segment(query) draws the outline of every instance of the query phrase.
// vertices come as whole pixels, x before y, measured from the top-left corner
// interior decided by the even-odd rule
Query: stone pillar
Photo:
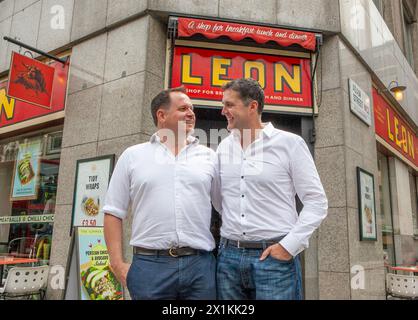
[[[340,74],[339,39],[337,35],[325,39],[322,51],[321,65],[318,66],[318,74],[322,74],[322,80],[318,78],[318,85],[322,85],[322,93],[318,93],[318,99],[322,97],[318,117],[316,121],[317,139],[315,146],[315,159],[320,177],[327,195],[329,208],[327,217],[318,230],[317,275],[317,293],[313,297],[320,299],[350,299],[349,280],[348,243],[346,189],[346,164],[344,150],[344,136],[343,91],[341,87]],[[307,260],[307,275],[311,274],[309,270],[314,270],[314,266],[310,266]],[[309,277],[307,276],[307,289],[309,289],[310,283]],[[308,290],[306,298],[310,299]]]
[[[376,203],[379,204],[379,195],[376,189],[376,180],[378,175],[376,143],[373,122],[370,127],[350,112],[349,99],[348,78],[353,79],[368,95],[372,99],[372,81],[369,73],[349,48],[336,35],[325,40],[322,61],[327,61],[322,67],[322,100],[317,121],[318,140],[315,146],[316,163],[329,201],[329,213],[319,230],[318,243],[319,299],[385,299],[385,284],[383,262],[383,254],[380,215],[380,207],[376,204],[377,228],[378,239],[374,242],[360,241],[356,168],[361,167],[374,175]],[[361,276],[361,282],[351,284],[352,278]]]
[[[151,95],[163,88],[164,48],[165,43],[161,25],[149,16],[144,16],[108,32],[93,37],[73,47],[72,56],[72,70],[69,82],[69,93],[67,102],[59,178],[51,260],[51,266],[58,265],[66,267],[69,256],[70,233],[76,160],[108,154],[116,154],[116,159],[128,147],[148,140],[152,127],[148,110]],[[130,260],[129,242],[132,222],[128,218],[124,224],[124,237],[125,259]],[[54,290],[48,287],[48,299],[62,299],[63,290]]]

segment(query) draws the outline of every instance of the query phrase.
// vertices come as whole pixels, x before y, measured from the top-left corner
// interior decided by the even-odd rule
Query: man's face
[[[222,102],[223,106],[222,113],[227,119],[228,123],[228,130],[236,129],[240,130],[243,129],[248,128],[250,113],[249,107],[245,106],[245,105],[241,98],[239,93],[231,89],[228,89],[224,91]]]
[[[176,133],[180,130],[183,132],[184,129],[187,135],[194,129],[195,125],[195,115],[193,111],[193,106],[191,101],[189,97],[185,94],[181,92],[171,92],[170,95],[171,104],[168,110],[164,110],[165,117],[164,118],[164,128],[169,129]]]

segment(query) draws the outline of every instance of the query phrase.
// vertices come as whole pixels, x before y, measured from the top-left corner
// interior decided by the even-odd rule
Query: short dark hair
[[[157,125],[157,112],[160,108],[167,109],[170,105],[171,101],[170,97],[170,93],[175,92],[180,92],[186,94],[186,89],[184,86],[180,86],[182,87],[170,88],[162,91],[154,97],[151,103],[151,112],[154,122],[155,125]]]
[[[230,89],[238,92],[241,98],[244,103],[244,105],[248,106],[254,100],[258,102],[258,113],[261,114],[264,108],[264,103],[265,97],[264,92],[258,81],[251,78],[243,79],[239,79],[233,80],[223,85],[222,88],[225,91]]]

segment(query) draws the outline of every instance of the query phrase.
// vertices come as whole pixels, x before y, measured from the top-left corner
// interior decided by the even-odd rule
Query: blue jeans
[[[132,263],[127,275],[127,285],[130,295],[133,300],[174,300],[178,299],[185,300],[212,300],[216,299],[216,282],[215,278],[216,268],[216,262],[215,258],[211,252],[202,251],[197,255],[187,256],[175,258],[170,256],[156,256],[134,255]]]
[[[280,261],[270,256],[263,261],[258,260],[264,249],[244,249],[231,246],[225,246],[221,240],[218,253],[217,270],[217,285],[218,299],[223,300],[246,300],[250,299],[263,300],[303,300],[302,276],[299,256],[296,257],[289,261]]]

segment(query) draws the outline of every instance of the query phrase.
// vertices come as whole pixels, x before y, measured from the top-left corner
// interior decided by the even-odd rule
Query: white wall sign
[[[352,112],[368,125],[370,126],[371,124],[372,113],[371,108],[370,97],[351,79],[349,79],[349,86],[350,104],[350,108]]]

